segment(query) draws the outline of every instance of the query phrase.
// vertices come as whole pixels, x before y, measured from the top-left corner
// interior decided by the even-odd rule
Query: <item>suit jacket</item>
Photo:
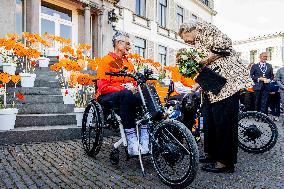
[[[251,78],[253,79],[254,83],[253,89],[256,90],[265,90],[268,86],[268,84],[266,84],[262,81],[258,81],[259,78],[262,77],[263,77],[263,73],[260,68],[260,63],[257,63],[252,66],[250,73]],[[264,74],[265,78],[272,80],[274,79],[273,70],[272,65],[268,63],[266,63],[267,68],[265,73]]]

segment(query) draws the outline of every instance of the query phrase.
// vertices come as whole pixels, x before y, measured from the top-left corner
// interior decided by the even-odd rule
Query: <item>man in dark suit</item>
[[[254,82],[254,86],[253,87],[255,95],[255,109],[256,111],[260,111],[266,114],[268,113],[268,105],[267,103],[269,95],[269,85],[270,81],[274,78],[272,65],[266,62],[267,60],[267,53],[263,51],[260,55],[260,62],[256,64],[253,65],[250,72],[250,75]]]

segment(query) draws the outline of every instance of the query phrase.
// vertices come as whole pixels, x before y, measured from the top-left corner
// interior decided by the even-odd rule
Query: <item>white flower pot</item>
[[[67,89],[61,89],[62,94],[63,98],[64,105],[65,104],[75,104],[75,89],[71,88]]]
[[[3,68],[3,72],[6,72],[10,74],[11,75],[15,75],[16,67],[16,65],[8,63],[2,63]]]
[[[40,57],[39,59],[38,57],[39,67],[45,67],[45,68],[49,66],[49,63],[50,59],[45,57]]]
[[[77,126],[80,127],[82,126],[82,121],[85,108],[74,108],[74,111],[76,115]]]
[[[25,73],[21,73],[19,74],[21,77],[21,86],[24,87],[34,87],[35,77],[36,79],[36,74]]]
[[[9,130],[14,129],[16,118],[17,112],[18,114],[18,109],[12,108],[9,108],[5,109],[0,109],[0,124],[1,122],[0,130]]]

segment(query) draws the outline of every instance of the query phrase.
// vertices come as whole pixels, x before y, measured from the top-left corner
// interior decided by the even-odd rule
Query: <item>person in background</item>
[[[279,92],[280,94],[282,107],[280,108],[284,109],[284,67],[281,67],[281,68],[277,70],[276,76],[276,80],[279,87]]]
[[[267,53],[263,51],[260,55],[260,62],[256,64],[253,65],[250,71],[250,75],[254,82],[253,88],[255,96],[255,110],[263,113],[268,114],[268,108],[269,88],[269,84],[274,78],[272,65],[266,62],[267,60]]]
[[[269,83],[269,92],[270,92],[269,96],[268,105],[271,111],[272,116],[272,120],[277,121],[279,121],[280,113],[280,99],[279,86],[275,80],[274,80]]]

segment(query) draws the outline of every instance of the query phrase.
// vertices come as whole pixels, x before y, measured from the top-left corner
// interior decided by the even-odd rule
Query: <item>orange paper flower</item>
[[[13,75],[12,74],[11,79],[14,84],[17,84],[21,79],[22,78],[18,75]]]
[[[5,84],[7,84],[10,80],[11,78],[9,74],[7,73],[1,73],[0,76],[0,81]]]

